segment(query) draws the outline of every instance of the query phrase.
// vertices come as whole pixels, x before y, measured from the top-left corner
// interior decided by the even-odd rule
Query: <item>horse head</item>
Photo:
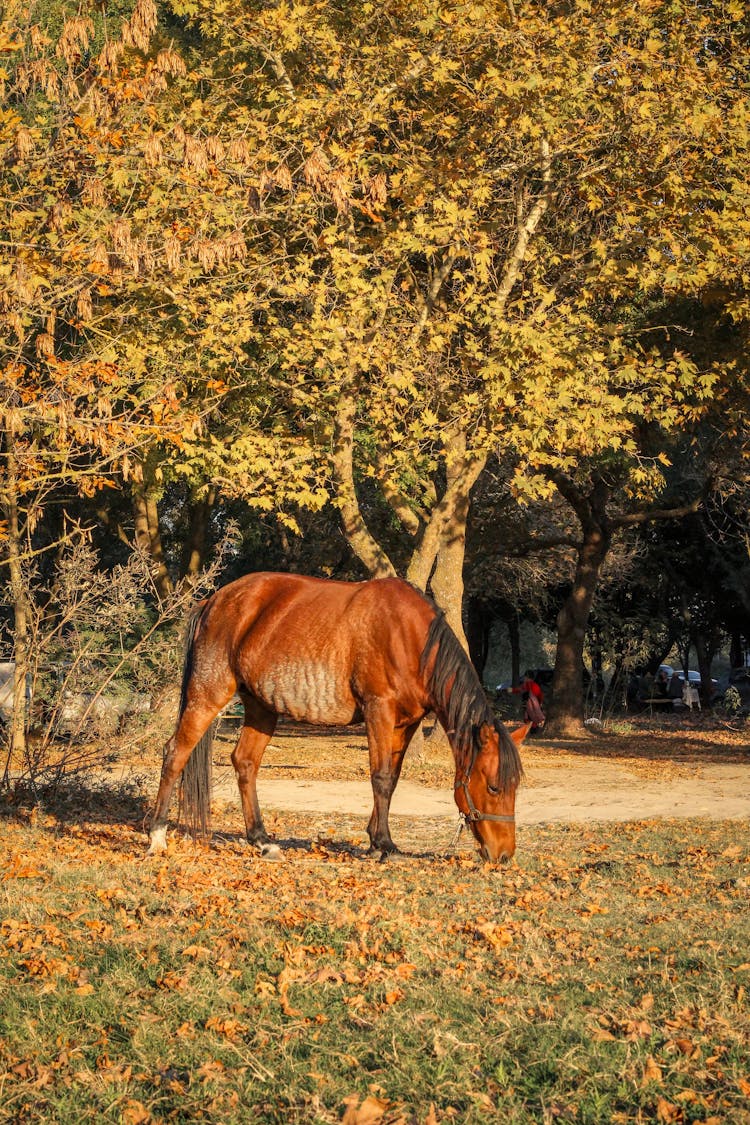
[[[455,800],[460,811],[478,843],[480,853],[486,861],[508,861],[515,853],[515,805],[516,791],[522,775],[517,749],[527,734],[530,724],[508,734],[503,728],[485,723],[476,730],[474,751],[467,768],[457,766],[455,782]]]

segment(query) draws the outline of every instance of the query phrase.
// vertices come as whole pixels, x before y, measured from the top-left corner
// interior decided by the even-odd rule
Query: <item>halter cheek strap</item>
[[[460,814],[467,823],[482,821],[487,821],[507,823],[515,823],[515,814],[496,814],[481,812],[475,806],[469,791],[468,785],[477,755],[476,747],[470,760],[468,772],[454,785],[454,791],[463,788],[469,813]]]

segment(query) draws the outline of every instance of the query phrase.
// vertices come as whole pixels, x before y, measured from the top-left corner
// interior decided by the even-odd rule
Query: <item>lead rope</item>
[[[459,811],[458,820],[454,834],[444,854],[449,855],[457,850],[461,835],[464,829],[469,823],[469,819],[465,813]],[[467,783],[475,762],[478,751],[476,746],[471,754],[468,770],[462,780],[454,785],[454,791],[458,789],[459,785],[463,785],[468,801],[471,808],[471,801],[469,797]]]
[[[466,824],[466,818],[463,813],[459,813],[458,823],[452,839],[444,853],[446,855],[456,850],[463,830]]]
[[[466,814],[459,811],[458,820],[454,834],[444,854],[448,855],[456,850],[458,846],[462,832],[469,822]],[[466,785],[475,761],[477,750],[473,751],[469,764],[469,768],[463,782],[468,797],[468,792]],[[460,782],[454,785],[454,792],[459,786]]]

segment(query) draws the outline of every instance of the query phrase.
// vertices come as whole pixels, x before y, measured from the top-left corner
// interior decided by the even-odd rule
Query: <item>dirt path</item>
[[[750,766],[720,765],[704,767],[701,778],[672,779],[663,783],[639,779],[627,770],[611,764],[589,763],[583,766],[533,771],[535,786],[522,788],[517,799],[517,818],[520,825],[555,822],[622,821],[635,819],[704,817],[713,819],[750,818]],[[372,807],[372,792],[368,781],[309,781],[261,777],[257,786],[262,808],[293,811],[333,812],[368,815]],[[409,781],[399,783],[392,804],[392,814],[414,817],[438,817],[455,818],[456,810],[451,790],[431,788]],[[216,795],[233,803],[238,793],[232,776],[220,779],[215,789]]]
[[[524,758],[527,780],[517,796],[517,817],[520,825],[561,822],[622,821],[637,819],[702,817],[715,819],[750,818],[750,760],[683,762],[670,761],[646,763],[568,753],[548,753],[535,747]],[[259,799],[264,810],[353,814],[367,817],[373,805],[364,741],[348,734],[338,747],[339,761],[322,764],[317,752],[330,754],[331,736],[314,745],[321,736],[292,738],[276,735],[258,782]],[[395,816],[456,819],[448,762],[433,783],[403,777],[393,798],[392,811]],[[239,804],[234,772],[223,755],[216,760],[214,794],[232,805]]]

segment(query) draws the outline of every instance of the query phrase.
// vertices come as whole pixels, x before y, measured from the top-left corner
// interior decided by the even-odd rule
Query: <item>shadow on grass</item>
[[[612,759],[638,758],[656,762],[711,762],[733,764],[750,764],[750,725],[728,721],[708,712],[660,716],[629,714],[613,721],[614,729],[604,730],[590,728],[574,739],[546,738],[542,732],[527,736],[526,745],[534,750],[560,750],[582,757]],[[325,737],[335,744],[347,739],[346,750],[366,752],[366,745],[351,745],[352,737],[364,739],[365,730],[362,724],[338,727],[323,727],[281,719],[276,733],[287,742]],[[309,767],[296,764],[273,763],[274,770],[299,771]],[[518,720],[512,716],[502,716],[509,729],[518,725]],[[425,737],[429,739],[432,732],[429,719],[425,726]]]
[[[45,833],[55,836],[72,827],[89,829],[93,841],[98,831],[116,827],[132,828],[142,840],[144,855],[147,845],[148,825],[153,806],[153,795],[143,791],[140,781],[113,783],[71,778],[54,786],[33,788],[18,785],[13,792],[0,797],[0,818],[25,825],[34,824],[39,813],[54,817],[53,823],[38,826]],[[308,833],[304,824],[295,826],[301,833],[294,831],[274,836],[272,840],[283,852],[282,858],[294,859],[295,854],[317,856],[323,861],[352,860],[370,865],[386,863],[390,865],[440,860],[443,856],[436,852],[400,850],[390,855],[370,854],[368,845],[322,835],[311,823]],[[214,827],[206,838],[193,836],[185,826],[171,818],[169,826],[170,838],[208,848],[218,856],[226,849],[261,861],[259,850],[247,842],[243,831]],[[357,831],[349,814],[332,814],[342,833]]]
[[[49,786],[40,785],[32,786],[18,782],[11,791],[0,798],[0,817],[27,822],[35,809],[53,815],[59,824],[136,825],[140,827],[151,812],[153,800],[143,789],[141,779],[115,783],[80,777],[67,778]]]
[[[614,726],[629,729],[589,730],[579,738],[565,739],[534,737],[529,744],[540,750],[558,750],[585,758],[620,759],[639,759],[655,762],[675,762],[699,764],[750,764],[750,727],[728,724],[707,714],[690,719],[679,715],[660,720],[627,717]]]
[[[399,850],[389,854],[377,852],[371,853],[367,845],[359,845],[350,841],[321,837],[313,832],[308,836],[292,835],[274,836],[271,842],[280,848],[285,857],[290,852],[289,858],[294,858],[293,853],[301,852],[307,855],[319,856],[323,860],[350,859],[372,865],[386,864],[392,866],[414,862],[437,861],[446,858],[443,854],[426,851]],[[213,850],[219,852],[225,848],[231,848],[233,852],[245,853],[254,858],[260,858],[259,848],[247,842],[243,833],[223,830],[216,830],[205,843]],[[275,862],[269,858],[268,863]]]

